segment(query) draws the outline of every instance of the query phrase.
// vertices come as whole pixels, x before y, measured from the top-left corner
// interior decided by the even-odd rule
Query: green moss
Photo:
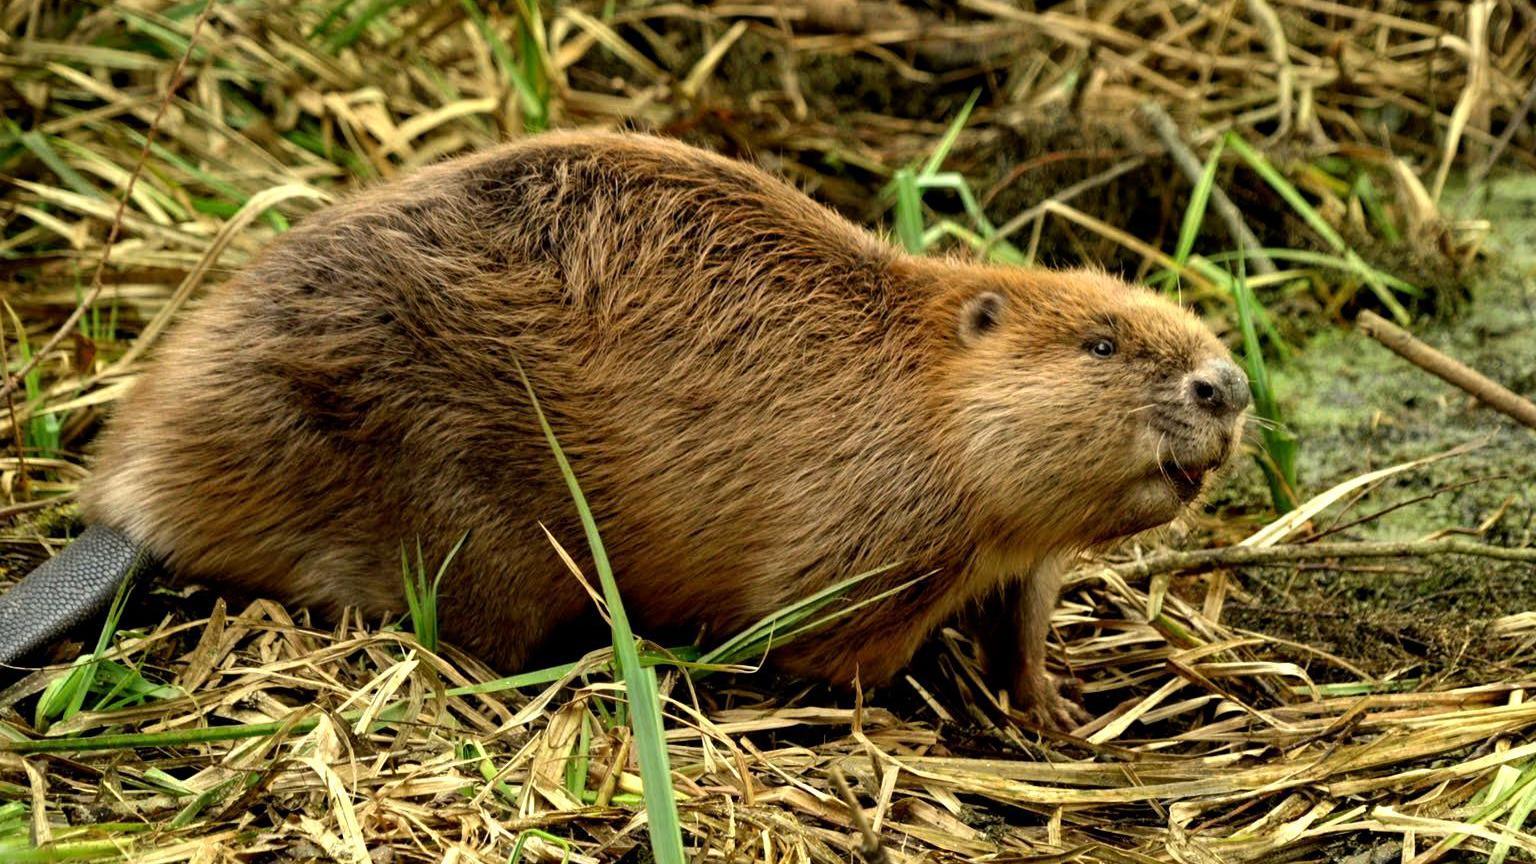
[[[1329,539],[1413,539],[1446,529],[1472,529],[1501,513],[1483,538],[1502,545],[1536,544],[1536,433],[1492,410],[1472,403],[1464,393],[1408,363],[1355,331],[1339,329],[1320,333],[1273,375],[1285,412],[1302,443],[1300,479],[1304,499],[1366,471],[1438,453],[1464,443],[1487,439],[1485,446],[1464,455],[1390,478],[1342,518],[1343,523],[1402,501],[1478,479],[1340,533]],[[1417,666],[1420,672],[1459,671],[1466,660],[1472,676],[1498,675],[1485,660],[1498,652],[1485,627],[1503,615],[1536,608],[1536,582],[1527,566],[1475,558],[1387,562],[1368,570],[1252,571],[1245,582],[1254,600],[1235,610],[1236,622],[1332,650],[1383,672]],[[1492,240],[1498,261],[1473,288],[1471,302],[1453,318],[1445,316],[1413,328],[1419,337],[1519,392],[1536,390],[1536,175],[1498,181],[1486,206],[1497,230]],[[1244,466],[1217,502],[1225,508],[1260,509],[1266,496],[1257,470]],[[1319,525],[1333,524],[1332,512]]]

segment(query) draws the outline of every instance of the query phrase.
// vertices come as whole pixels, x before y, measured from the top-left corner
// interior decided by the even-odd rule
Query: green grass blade
[[[1242,271],[1231,281],[1243,342],[1243,359],[1249,379],[1255,414],[1271,422],[1261,430],[1269,459],[1260,459],[1260,465],[1270,489],[1273,505],[1278,513],[1289,512],[1295,505],[1297,441],[1286,428],[1269,375],[1256,328],[1257,309],[1261,308]]]
[[[575,796],[579,797],[586,788],[589,774],[591,739],[590,714],[583,714],[577,742],[572,756],[567,765],[566,778],[566,788]]]
[[[441,564],[432,584],[434,599],[442,579],[451,563],[457,555],[464,544],[467,540],[470,532],[467,529],[451,549]]]
[[[925,250],[921,196],[916,180],[916,175],[908,168],[897,169],[893,179],[895,194],[895,225],[898,238],[907,251],[914,254],[920,254]]]
[[[39,411],[46,397],[42,384],[42,366],[35,366],[23,377],[23,391],[27,404],[33,407],[34,412],[23,428],[24,446],[41,452],[45,455],[52,455],[59,450],[62,421],[57,414]],[[32,361],[33,353],[22,321],[8,302],[1,301],[17,334],[19,362],[23,366]]]
[[[111,645],[112,637],[116,633],[134,580],[127,579],[118,586],[92,654],[81,658],[68,674],[51,682],[37,702],[34,718],[34,727],[44,731],[50,723],[57,720],[66,720],[78,713],[95,681],[102,656]]]
[[[548,117],[547,101],[541,97],[534,86],[524,75],[509,46],[494,30],[474,0],[461,0],[462,5],[489,47],[505,80],[517,93],[524,117],[524,123],[528,132],[539,131],[547,127]]]
[[[1227,145],[1244,160],[1255,173],[1277,192],[1325,243],[1336,252],[1341,252],[1348,247],[1342,237],[1280,172],[1270,161],[1256,151],[1235,131],[1230,131],[1223,137]]]
[[[900,593],[930,575],[926,574],[906,581],[877,594],[854,603],[805,624],[796,625],[792,622],[783,632],[775,632],[771,626],[756,640],[740,645],[730,654],[719,658],[718,664],[731,665],[761,659],[773,646],[786,644],[804,634],[820,628],[869,606]],[[696,679],[716,670],[707,667],[701,669],[694,675]]]
[[[547,70],[547,51],[541,44],[537,34],[545,33],[544,23],[539,5],[535,0],[518,0],[517,5],[519,17],[519,44],[522,74],[533,93],[535,101],[540,107],[537,127],[530,127],[530,131],[539,131],[546,128],[550,95],[550,88]]]
[[[932,245],[944,236],[951,236],[965,243],[990,261],[1017,266],[1029,266],[1030,263],[1026,255],[1010,242],[1000,239],[989,239],[946,219],[937,222],[924,233],[924,245]]]
[[[524,856],[524,847],[529,839],[536,837],[561,848],[562,852],[561,864],[567,864],[573,851],[570,841],[539,829],[528,829],[519,833],[508,860],[508,864],[521,864]]]
[[[1265,248],[1260,250],[1230,250],[1203,256],[1208,262],[1219,263],[1251,258],[1260,252],[1276,261],[1288,261],[1356,273],[1356,265],[1343,256],[1309,250],[1278,248]],[[1377,270],[1375,275],[1383,282],[1399,292],[1413,296],[1423,296],[1423,291],[1418,286],[1387,273]]]
[[[418,642],[427,650],[435,653],[438,649],[440,631],[439,626],[438,601],[441,582],[449,567],[468,538],[470,531],[465,531],[442,561],[434,577],[429,582],[419,537],[416,544],[417,556],[413,567],[403,542],[401,546],[402,570],[404,593],[412,629]]]
[[[1224,145],[1224,139],[1218,138],[1203,168],[1201,175],[1192,192],[1190,202],[1185,212],[1181,227],[1173,260],[1183,265],[1191,254],[1200,229],[1204,220]]]
[[[199,63],[206,62],[210,55],[206,46],[192,43],[189,37],[175,31],[156,20],[154,15],[129,8],[124,4],[114,4],[113,9],[120,16],[129,31],[146,35],[161,47],[163,55],[168,58],[190,54],[192,60]],[[215,57],[215,63],[225,66],[228,62],[227,54],[222,57]]]
[[[18,140],[68,187],[73,191],[91,198],[100,198],[103,194],[82,175],[66,162],[60,154],[55,150],[46,137],[35,131],[29,131],[19,135]],[[6,125],[14,127],[14,123],[8,120]]]
[[[957,140],[960,133],[967,122],[981,94],[982,90],[978,88],[972,92],[967,101],[946,130],[944,134],[931,153],[920,172],[920,176],[927,177],[936,173],[947,157]]]
[[[313,40],[325,35],[332,25],[344,15],[356,0],[341,0],[330,8],[318,23],[310,31],[309,38]]]
[[[1289,357],[1294,351],[1274,325],[1267,311],[1262,304],[1254,304],[1249,311],[1256,316],[1256,326],[1268,339],[1281,357]],[[1236,295],[1231,274],[1215,265],[1203,256],[1197,254],[1192,256],[1187,263],[1190,269],[1198,272],[1217,285],[1224,286],[1235,301]]]
[[[397,6],[404,4],[410,0],[374,0],[355,18],[328,40],[328,47],[333,51],[341,50],[357,42],[372,24]]]
[[[1536,803],[1536,763],[1532,763],[1523,770],[1523,790],[1515,802],[1505,823],[1505,829],[1488,860],[1490,864],[1503,864],[1510,851],[1515,834],[1524,830],[1525,823]]]
[[[1496,818],[1507,808],[1511,808],[1504,837],[1513,839],[1511,832],[1519,831],[1531,808],[1532,799],[1536,794],[1536,762],[1528,762],[1521,769],[1515,780],[1507,785],[1498,796],[1491,795],[1492,785],[1484,786],[1472,799],[1469,806],[1475,806],[1477,810],[1463,820],[1468,824],[1483,826]],[[1456,848],[1471,835],[1464,833],[1449,834],[1439,845],[1443,852]],[[1501,841],[1487,859],[1490,864],[1501,861],[1507,856],[1508,848]],[[1498,850],[1505,846],[1503,854]]]
[[[227,798],[237,785],[241,785],[247,778],[243,774],[227,779],[196,795],[186,803],[167,824],[167,828],[173,830],[185,827],[195,821],[199,815],[209,807]]]
[[[218,178],[159,142],[147,142],[144,133],[130,127],[120,126],[113,130],[125,136],[137,147],[149,143],[151,153],[158,159],[187,174],[209,188],[243,205],[252,197],[232,184]],[[276,209],[265,211],[261,218],[278,231],[285,231],[290,227],[287,219]],[[297,131],[283,135],[293,142]]]
[[[1410,323],[1410,317],[1407,311],[1391,293],[1379,277],[1376,270],[1368,265],[1353,249],[1345,249],[1343,254],[1353,270],[1357,273],[1393,316],[1399,324],[1406,325]]]
[[[111,711],[184,695],[184,691],[176,686],[154,684],[144,677],[140,669],[112,661],[102,661],[98,670],[98,677],[110,684],[110,688],[92,709],[93,713]]]
[[[1224,137],[1227,143],[1267,184],[1271,186],[1332,250],[1344,257],[1398,322],[1403,325],[1410,323],[1410,315],[1371,268],[1348,245],[1342,237],[1282,174],[1269,161],[1256,151],[1234,131],[1229,131]]]
[[[898,565],[892,564],[864,572],[840,581],[762,618],[699,658],[699,664],[714,664],[731,662],[722,658],[736,656],[740,647],[778,628],[781,632],[785,625],[790,625],[822,608],[866,580],[889,571]]]
[[[1402,239],[1401,234],[1383,205],[1373,182],[1368,174],[1362,172],[1356,179],[1352,187],[1352,191],[1360,201],[1367,216],[1382,238],[1390,245],[1399,245]]]
[[[995,230],[985,215],[968,183],[962,175],[956,172],[943,172],[925,176],[920,175],[917,180],[918,188],[923,191],[930,189],[944,189],[955,192],[961,200],[963,209],[983,234],[990,236]]]
[[[418,593],[415,572],[411,565],[409,557],[404,543],[401,542],[401,556],[402,572],[406,602],[408,607],[408,614],[412,616],[413,622],[420,609],[420,598]]]
[[[0,860],[8,864],[50,864],[54,862],[96,859],[123,860],[132,847],[120,839],[110,839],[57,843],[41,848],[36,847],[12,849],[0,847]]]
[[[531,384],[519,363],[517,368],[540,426],[559,466],[579,515],[609,611],[612,624],[614,650],[629,699],[637,754],[640,764],[653,855],[660,864],[683,864],[685,859],[665,739],[659,693],[654,668],[641,665],[635,639],[623,608],[621,596],[593,516],[574,473],[539,403]]]

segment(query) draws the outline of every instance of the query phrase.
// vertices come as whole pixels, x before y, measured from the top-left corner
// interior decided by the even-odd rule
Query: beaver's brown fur
[[[1041,272],[909,257],[758,169],[657,137],[552,132],[427,169],[309,216],[187,315],[112,420],[83,499],[87,517],[142,539],[179,577],[236,586],[323,609],[401,610],[400,544],[422,541],[431,560],[471,531],[443,586],[439,612],[446,637],[510,671],[592,602],[555,553],[540,522],[573,553],[585,548],[572,503],[515,370],[521,361],[593,507],[628,609],[641,629],[703,626],[718,639],[838,579],[895,564],[855,592],[864,597],[926,573],[925,581],[770,654],[780,668],[841,683],[887,680],[942,620],[1011,583],[1023,586],[1019,662],[1002,657],[1014,694],[1059,722],[1067,715],[1044,674],[1044,637],[1062,560],[1082,548],[1170,521],[1230,452],[1247,389],[1219,341],[1193,316],[1149,292],[1093,272]]]

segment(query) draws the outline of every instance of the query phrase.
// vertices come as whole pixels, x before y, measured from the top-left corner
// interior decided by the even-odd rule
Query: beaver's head
[[[958,436],[965,485],[976,492],[997,529],[1090,546],[1169,522],[1201,493],[1236,450],[1249,400],[1249,382],[1221,342],[1197,317],[1160,295],[1098,272],[960,268],[955,273],[967,284],[950,287],[946,309],[952,325],[946,377],[951,434]]]

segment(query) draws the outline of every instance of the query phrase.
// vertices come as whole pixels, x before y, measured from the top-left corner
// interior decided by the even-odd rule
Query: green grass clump
[[[151,683],[136,670],[121,663],[102,659],[119,627],[134,580],[125,580],[119,587],[110,606],[93,652],[78,657],[68,673],[51,681],[44,690],[36,704],[33,725],[40,730],[46,730],[51,724],[71,718],[84,709],[87,699],[94,698],[90,709],[94,711],[108,711],[132,706],[177,695],[177,689]]]
[[[442,561],[434,577],[429,580],[419,538],[416,543],[416,556],[414,566],[409,558],[404,544],[401,545],[401,562],[405,597],[413,632],[418,642],[427,650],[436,653],[439,642],[439,622],[437,604],[440,583],[448,568],[469,536],[467,530],[455,544]]]
[[[1287,427],[1272,384],[1255,323],[1260,307],[1245,276],[1241,273],[1229,282],[1235,299],[1243,345],[1241,361],[1249,379],[1254,414],[1260,421],[1260,433],[1264,446],[1256,458],[1270,490],[1272,504],[1277,512],[1288,512],[1298,504],[1296,465],[1299,444],[1296,437]]]
[[[1271,324],[1271,315],[1257,296],[1245,265],[1258,255],[1299,268],[1279,272],[1265,278],[1267,283],[1295,283],[1298,277],[1328,269],[1360,280],[1399,323],[1407,323],[1408,313],[1398,296],[1419,298],[1424,293],[1417,285],[1368,265],[1280,170],[1236,133],[1230,132],[1218,139],[1193,190],[1182,224],[1173,260],[1182,267],[1185,263],[1228,290],[1242,340],[1241,358],[1251,383],[1254,415],[1258,420],[1263,448],[1257,457],[1277,512],[1292,510],[1298,500],[1297,463],[1300,442],[1289,430],[1272,383],[1264,351],[1266,342],[1284,357],[1289,350]],[[1224,152],[1232,152],[1275,191],[1331,251],[1273,248],[1224,251],[1202,256],[1193,251],[1215,183],[1217,166]],[[1343,160],[1323,160],[1321,166],[1305,166],[1316,175],[1350,177],[1337,180],[1342,192],[1354,195],[1378,235],[1390,245],[1402,241],[1369,176]],[[1164,271],[1153,277],[1153,282],[1176,279],[1174,272]],[[1222,268],[1236,263],[1238,274]]]
[[[957,238],[990,260],[1008,264],[1024,265],[1029,263],[1027,257],[1013,245],[1000,237],[962,174],[940,170],[968,119],[980,95],[979,90],[972,94],[920,168],[904,167],[896,170],[881,194],[892,206],[895,233],[904,248],[915,255],[927,252],[945,237]],[[958,197],[973,227],[967,228],[949,219],[939,219],[928,227],[923,203],[924,193],[935,190],[948,190]]]
[[[1349,269],[1362,280],[1400,325],[1408,325],[1410,317],[1406,309],[1394,294],[1394,290],[1412,296],[1419,296],[1422,292],[1417,287],[1399,280],[1393,280],[1368,264],[1345,241],[1336,229],[1310,204],[1296,187],[1267,159],[1255,150],[1237,132],[1229,131],[1223,140],[1265,183],[1271,187],[1335,254],[1341,256]]]
[[[23,425],[23,441],[25,448],[44,456],[51,456],[59,451],[62,420],[58,414],[50,412],[36,412],[42,405],[46,395],[42,383],[43,371],[40,364],[29,371],[23,379],[23,388],[26,404],[33,407],[35,412]],[[30,363],[33,357],[32,350],[25,328],[19,317],[9,304],[5,302],[5,308],[16,334],[18,357],[15,365],[19,369]]]

